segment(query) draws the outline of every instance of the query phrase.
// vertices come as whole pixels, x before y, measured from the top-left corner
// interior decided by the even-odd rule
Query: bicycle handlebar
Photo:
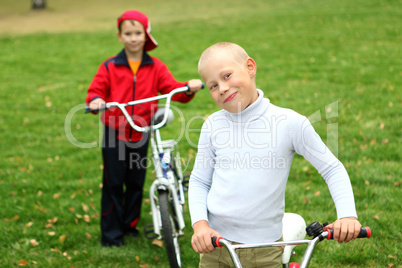
[[[362,227],[357,238],[370,238],[371,236],[371,230],[370,228],[366,226],[367,227]],[[328,234],[327,238],[328,240],[333,239],[334,239],[333,236],[333,229],[329,229],[331,230],[327,230]]]
[[[135,105],[148,102],[157,100],[165,98],[170,99],[174,95],[178,93],[185,92],[185,91],[189,92],[189,88],[188,86],[184,86],[184,87],[174,89],[174,90],[167,94],[157,96],[139,100],[126,103],[122,103],[114,102],[106,103],[101,107],[98,109],[92,109],[88,107],[85,108],[85,113],[96,112],[103,111],[113,107],[123,107]]]
[[[368,227],[362,227],[359,234],[358,238],[370,238],[371,236],[371,229]],[[221,243],[220,245],[220,240],[225,238],[221,237],[213,237],[212,236],[211,241],[214,247],[223,247]],[[323,235],[328,232],[327,237],[328,240],[333,239],[333,229],[331,229],[324,232],[323,231]],[[292,241],[288,241],[291,244]],[[288,242],[287,241],[283,241],[286,242]]]
[[[153,97],[143,99],[126,103],[111,102],[107,103],[103,106],[98,109],[91,109],[88,107],[85,108],[85,113],[104,111],[110,108],[115,107],[119,108],[122,112],[125,117],[132,128],[139,132],[144,132],[149,131],[150,127],[141,127],[135,124],[132,118],[128,113],[125,107],[130,106],[136,105],[144,103],[158,100],[162,99],[166,99],[165,108],[165,112],[162,121],[156,125],[152,126],[153,129],[158,129],[162,127],[162,126],[166,124],[168,118],[171,99],[175,94],[185,92],[190,90],[188,86],[183,87],[174,89],[170,93]],[[202,88],[204,88],[204,84],[202,84]]]

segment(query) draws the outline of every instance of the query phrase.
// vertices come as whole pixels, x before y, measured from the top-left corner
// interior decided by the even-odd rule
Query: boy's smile
[[[224,103],[226,103],[230,101],[235,98],[235,97],[237,94],[237,92],[236,92],[232,94],[225,99]]]
[[[210,91],[212,98],[218,106],[232,113],[237,113],[242,111],[255,101],[259,97],[255,86],[254,79],[256,71],[255,61],[249,58],[242,64],[236,62],[230,54],[221,51],[220,55],[215,55],[206,61],[200,73]]]

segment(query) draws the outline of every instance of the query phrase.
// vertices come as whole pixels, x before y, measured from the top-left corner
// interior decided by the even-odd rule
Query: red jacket
[[[88,104],[93,100],[97,98],[101,98],[107,102],[114,102],[125,103],[146,98],[168,93],[176,88],[185,86],[186,83],[177,82],[164,63],[158,59],[149,55],[144,52],[142,61],[136,75],[134,76],[127,59],[124,48],[118,55],[110,58],[101,64],[92,82],[89,87],[86,102]],[[102,113],[102,120],[105,125],[118,131],[118,139],[128,141],[135,142],[141,140],[142,134],[132,129],[123,115],[121,111],[117,108],[112,108]],[[135,123],[140,126],[148,126],[154,113],[157,109],[157,101],[135,105],[126,107],[128,112],[133,118]],[[191,100],[192,96],[188,96],[184,93],[179,93],[172,98],[172,100],[185,103]]]

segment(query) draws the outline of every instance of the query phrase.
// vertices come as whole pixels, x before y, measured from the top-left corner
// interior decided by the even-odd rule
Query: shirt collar
[[[257,119],[267,110],[270,104],[270,103],[269,99],[265,98],[264,100],[264,94],[262,90],[258,89],[257,88],[258,96],[258,97],[256,101],[242,111],[238,113],[232,113],[225,111],[227,116],[231,121],[239,123],[243,123],[256,120]]]

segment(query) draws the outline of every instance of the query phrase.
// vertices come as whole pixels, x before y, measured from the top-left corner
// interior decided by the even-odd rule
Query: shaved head
[[[229,59],[241,66],[245,65],[246,61],[249,57],[246,51],[240,46],[236,44],[227,42],[220,42],[209,47],[203,52],[200,58],[198,65],[198,71],[201,75],[203,69],[205,65],[210,59],[215,58],[224,57],[225,59]]]

